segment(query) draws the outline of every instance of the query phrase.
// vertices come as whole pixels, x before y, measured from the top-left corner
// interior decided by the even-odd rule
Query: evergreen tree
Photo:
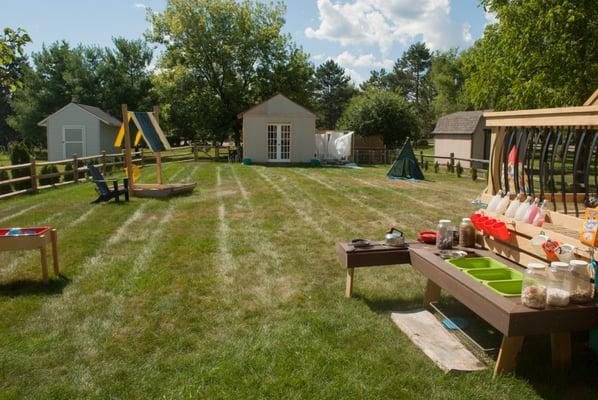
[[[346,75],[345,70],[333,60],[328,60],[317,68],[315,75],[316,83],[316,94],[315,94],[319,118],[318,124],[322,128],[332,129],[336,127],[337,122],[349,101],[355,92],[355,89],[351,83],[348,75]]]

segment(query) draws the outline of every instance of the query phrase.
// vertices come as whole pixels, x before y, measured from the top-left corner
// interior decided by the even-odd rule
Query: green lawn
[[[345,276],[336,259],[334,243],[358,237],[380,238],[390,225],[403,229],[411,239],[421,230],[433,228],[440,217],[456,218],[472,213],[470,202],[483,188],[483,183],[428,173],[429,182],[415,183],[386,180],[384,167],[357,169],[285,168],[190,162],[165,164],[165,178],[171,181],[198,181],[198,187],[192,195],[169,200],[132,199],[128,204],[89,205],[95,195],[92,184],[75,185],[0,202],[0,226],[54,225],[59,231],[59,246],[64,277],[42,286],[37,253],[0,253],[0,398],[190,398],[355,399],[364,398],[487,399],[592,397],[596,386],[588,354],[574,356],[576,367],[570,376],[552,375],[547,338],[526,340],[517,375],[491,380],[492,366],[480,373],[445,375],[390,321],[390,311],[417,308],[421,305],[424,279],[407,265],[361,270],[356,273],[355,299],[344,299]],[[143,168],[143,179],[152,181],[153,167]]]

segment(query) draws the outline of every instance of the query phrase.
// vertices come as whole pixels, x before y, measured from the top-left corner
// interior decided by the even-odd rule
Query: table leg
[[[440,298],[441,288],[431,280],[428,278],[427,282],[424,295],[424,308],[429,308],[429,304],[432,302],[437,302]]]
[[[55,274],[58,275],[60,272],[58,257],[57,240],[57,233],[56,229],[52,229],[51,232],[51,243],[52,247],[53,263],[53,269]]]
[[[558,333],[551,333],[551,340],[552,364],[554,369],[559,370],[565,370],[570,368],[571,364],[571,338],[569,332],[560,332]]]
[[[43,281],[44,283],[48,283],[48,271],[47,258],[47,254],[45,245],[40,248],[40,250],[41,264]]]
[[[495,366],[493,378],[496,378],[499,374],[503,374],[511,372],[515,370],[516,364],[517,356],[521,349],[524,338],[523,336],[515,336],[511,337],[503,336],[502,343],[499,352],[497,361]]]
[[[349,299],[352,295],[353,286],[354,268],[347,268],[346,279],[346,285],[345,296]]]

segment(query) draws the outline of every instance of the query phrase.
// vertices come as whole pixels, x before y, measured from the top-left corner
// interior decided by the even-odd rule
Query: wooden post
[[[192,146],[192,150],[194,158],[194,161],[198,161],[198,154],[197,147],[194,143]]]
[[[569,369],[571,365],[571,340],[569,332],[551,333],[551,340],[552,365],[555,370],[563,371]]]
[[[101,153],[101,159],[102,167],[101,172],[102,170],[102,175],[105,175],[106,173],[106,166],[107,160],[106,155],[106,151],[103,150]]]
[[[423,150],[420,150],[420,163],[423,168],[424,162],[424,154]]]
[[[144,158],[143,152],[143,148],[140,148],[139,153],[139,157],[140,161],[139,162],[142,167],[144,165],[144,161],[143,156]]]
[[[155,152],[156,160],[156,168],[157,168],[156,172],[157,182],[158,184],[162,184],[163,183],[162,178],[162,168],[161,155],[158,151],[156,154]]]
[[[78,158],[76,153],[74,153],[73,156],[73,179],[75,184],[79,183],[78,182]]]
[[[60,272],[58,257],[57,238],[57,233],[56,229],[52,229],[50,232],[51,238],[52,253],[53,259],[53,269],[55,274],[58,275]]]
[[[162,166],[161,155],[159,152],[155,154],[156,158],[156,164],[157,172],[156,170],[157,181],[158,185],[163,183],[162,174]],[[157,123],[159,123],[159,114],[160,110],[159,106],[154,106],[153,109],[153,113]]]
[[[435,283],[432,280],[428,279],[427,282],[424,295],[424,308],[428,309],[431,302],[437,302],[440,298],[441,288]]]
[[[31,160],[30,170],[31,178],[31,188],[32,192],[36,192],[37,190],[37,186],[36,167],[36,161],[34,156]]]
[[[129,129],[128,116],[128,108],[126,104],[122,104],[121,107],[122,115],[122,119],[124,124],[125,140],[125,164],[127,172],[127,176],[129,181],[128,185],[129,195],[133,195],[134,183],[132,177],[133,176],[132,169],[131,146],[130,133]]]
[[[40,247],[40,253],[42,272],[43,283],[48,283],[48,273],[47,258],[47,254],[45,242],[43,239],[45,235],[41,235],[40,238],[44,243],[42,247]]]
[[[503,336],[502,343],[499,352],[494,371],[493,378],[496,378],[500,374],[508,373],[515,370],[517,356],[521,349],[524,338],[523,336],[515,336],[511,337]]]
[[[352,295],[353,286],[354,268],[347,268],[346,275],[346,284],[345,297],[350,298]]]
[[[450,155],[450,167],[451,171],[449,172],[454,172],[455,170],[455,166],[454,153],[451,152]]]

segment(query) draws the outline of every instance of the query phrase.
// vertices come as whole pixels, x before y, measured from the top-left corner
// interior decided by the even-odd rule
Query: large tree
[[[348,102],[355,92],[355,88],[350,82],[350,78],[342,67],[333,60],[328,60],[318,67],[315,74],[316,80],[316,90],[315,94],[319,116],[318,125],[323,128],[334,129],[340,117]]]
[[[289,36],[282,33],[285,9],[283,3],[263,3],[259,1],[211,0],[169,0],[163,12],[148,14],[153,26],[147,37],[166,47],[160,62],[163,77],[156,80],[161,98],[166,102],[177,101],[166,95],[175,93],[196,102],[187,106],[197,109],[192,115],[202,127],[200,132],[178,132],[187,136],[199,134],[200,138],[218,141],[223,140],[232,129],[236,143],[240,143],[240,127],[236,116],[255,102],[265,99],[278,91],[284,91],[289,97],[302,103],[308,102],[311,93],[313,68],[308,62],[304,53],[292,43]],[[183,115],[172,106],[166,116],[170,127],[179,131],[193,128]],[[169,76],[180,81],[168,82],[165,76]]]
[[[145,108],[149,107],[151,85],[148,67],[151,61],[151,51],[143,41],[129,41],[117,38],[114,49],[103,49],[93,46],[78,46],[73,48],[65,41],[43,46],[41,51],[32,55],[34,68],[27,70],[22,87],[16,91],[11,101],[15,114],[9,118],[9,123],[29,146],[44,145],[46,139],[43,129],[37,126],[38,122],[70,102],[75,102],[97,106],[120,117],[120,103],[128,103],[131,109]]]
[[[445,52],[436,52],[433,57],[431,67],[429,73],[429,81],[434,90],[435,95],[431,103],[435,119],[443,115],[468,109],[469,105],[464,94],[464,80],[463,68],[460,55],[457,49],[451,49]]]
[[[573,105],[580,105],[598,86],[598,8],[595,0],[562,1],[558,0],[482,0],[483,4],[491,11],[497,14],[498,22],[487,27],[483,36],[466,52],[463,60],[466,74],[465,87],[468,98],[476,108],[493,108],[499,110]]]
[[[30,37],[21,29],[13,30],[9,28],[5,28],[2,35],[0,35],[0,146],[7,146],[7,144],[17,138],[16,132],[7,124],[7,119],[13,112],[10,104],[10,100],[15,90],[22,85],[23,78],[28,67],[27,58],[24,52],[24,46],[30,41]]]
[[[391,146],[396,146],[402,143],[407,137],[412,136],[417,132],[418,128],[417,118],[410,104],[399,94],[378,89],[370,89],[353,97],[339,120],[338,125],[341,129],[354,130],[357,134],[366,136],[381,135],[386,145]]]

